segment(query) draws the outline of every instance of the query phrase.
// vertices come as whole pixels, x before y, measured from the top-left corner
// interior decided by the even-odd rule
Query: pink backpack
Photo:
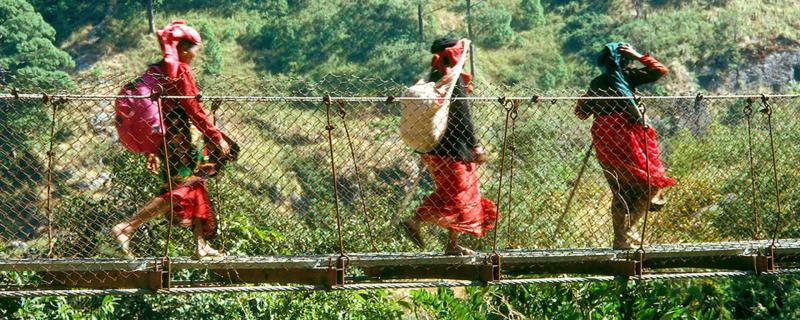
[[[138,78],[124,86],[119,93],[120,96],[144,96],[148,98],[139,98],[120,97],[115,100],[116,126],[120,141],[125,148],[134,153],[157,153],[163,143],[163,137],[165,129],[159,109],[160,99],[153,99],[149,98],[154,93],[160,93],[161,89],[158,79],[161,73],[159,66],[153,65]]]

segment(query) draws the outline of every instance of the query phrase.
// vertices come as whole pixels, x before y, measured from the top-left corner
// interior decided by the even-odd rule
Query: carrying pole
[[[575,193],[579,186],[588,164],[588,161],[592,153],[593,144],[590,144],[585,153],[583,160],[573,187],[570,191],[564,210],[558,219],[556,224],[556,228],[554,234],[554,239],[557,239],[560,234],[563,224],[564,220],[566,216],[570,210],[574,197]]]

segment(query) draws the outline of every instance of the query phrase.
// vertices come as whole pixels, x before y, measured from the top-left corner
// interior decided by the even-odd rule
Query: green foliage
[[[72,83],[65,71],[74,68],[74,63],[69,55],[54,46],[55,30],[43,20],[42,16],[35,11],[32,6],[25,1],[19,0],[5,0],[0,3],[0,57],[0,70],[6,70],[11,73],[6,83],[0,83],[0,85],[7,85],[22,88],[35,88],[36,90],[63,89],[70,87]]]
[[[594,64],[594,58],[605,43],[618,40],[612,40],[615,36],[610,32],[614,25],[614,20],[609,16],[589,11],[581,14],[569,17],[566,24],[563,29],[567,37],[562,47],[564,52],[572,52],[587,60],[588,64]]]
[[[383,0],[371,3],[367,6],[360,2],[344,1],[339,7],[329,3],[318,3],[292,8],[294,14],[267,20],[257,32],[243,36],[240,40],[243,44],[253,50],[252,54],[257,63],[266,70],[273,73],[294,73],[312,77],[318,77],[327,73],[366,74],[373,76],[384,76],[401,80],[413,79],[417,74],[404,69],[411,66],[412,70],[419,70],[418,63],[410,66],[395,62],[394,67],[390,61],[399,57],[419,57],[420,50],[415,50],[413,44],[417,37],[416,22],[411,14],[415,8],[410,2],[396,0]],[[387,70],[358,67],[355,66],[390,66]],[[252,26],[250,30],[258,27]]]
[[[263,1],[241,0],[184,0],[180,1],[158,0],[154,0],[154,6],[159,10],[184,13],[188,11],[199,9],[212,10],[221,14],[227,15],[244,10],[263,13],[270,15],[287,13],[290,7],[302,4],[304,0],[279,0]]]
[[[8,319],[216,319],[224,320],[241,319],[397,319],[403,315],[401,306],[394,301],[385,291],[355,291],[353,292],[318,292],[242,294],[202,294],[187,296],[167,296],[93,297],[66,298],[60,297],[13,299],[0,299],[0,315]]]
[[[431,292],[422,290],[413,291],[409,296],[415,304],[438,319],[487,319],[489,315],[488,305],[485,300],[487,292],[494,291],[488,288],[469,287],[465,289],[467,295],[466,299],[460,299],[455,297],[454,292],[451,288],[437,288],[435,292]]]
[[[12,103],[6,100],[0,102],[0,145],[0,166],[11,169],[8,173],[0,177],[0,189],[7,190],[0,195],[0,202],[5,204],[0,210],[0,218],[5,228],[1,231],[8,237],[26,238],[35,233],[35,229],[40,220],[36,218],[39,204],[38,187],[46,177],[43,159],[36,155],[44,151],[50,141],[47,130],[43,130],[50,121],[51,104],[46,105],[38,101],[19,101]],[[0,69],[4,74],[0,79],[0,88],[17,88],[21,90],[36,91],[48,90],[52,91],[68,89],[74,85],[65,71],[74,67],[74,63],[68,54],[56,48],[53,44],[55,32],[27,2],[18,0],[0,0]]]
[[[11,299],[3,299],[0,303],[0,315],[5,319],[93,319],[97,320],[116,319],[121,310],[118,309],[119,302],[124,298],[112,296],[105,296],[101,297],[81,297],[73,298],[57,297],[35,298]]]
[[[28,1],[56,31],[55,42],[59,44],[66,43],[73,32],[88,26],[93,27],[89,36],[98,36],[97,31],[103,32],[113,18],[127,17],[137,15],[142,19],[146,9],[147,1],[137,0],[119,0],[98,2],[89,0],[30,0]],[[155,6],[159,5],[160,0],[154,0]],[[124,32],[131,32],[131,28],[126,28]],[[115,33],[121,31],[115,29]],[[130,37],[130,33],[124,34]]]
[[[793,319],[800,316],[800,279],[796,276],[762,277],[644,282],[622,281],[582,284],[531,285],[458,288],[459,294],[452,288],[439,288],[434,291],[412,290],[405,299],[400,300],[395,293],[384,291],[323,292],[228,294],[180,296],[82,297],[74,298],[52,297],[45,298],[0,299],[0,316],[11,319],[118,319],[334,319],[498,319],[502,318],[591,319]]]
[[[698,83],[702,86],[709,86],[708,79],[712,79],[726,71],[738,68],[744,63],[757,61],[762,53],[755,54],[751,46],[770,46],[782,37],[798,39],[798,32],[789,30],[790,22],[784,18],[792,15],[775,13],[762,4],[727,1],[721,1],[710,6],[720,6],[713,10],[691,9],[692,5],[682,1],[677,9],[667,9],[665,4],[659,4],[659,11],[648,15],[645,20],[577,5],[566,5],[560,7],[567,19],[562,31],[566,38],[562,45],[563,54],[575,55],[590,68],[603,44],[612,41],[629,41],[642,52],[652,52],[659,60],[683,65],[696,73]],[[774,4],[784,10],[794,10],[792,6]],[[704,7],[705,3],[693,5]]]
[[[619,35],[620,38],[635,41],[635,45],[642,49],[656,52],[667,59],[682,61],[686,65],[692,66],[701,61],[705,64],[714,64],[723,69],[727,69],[731,64],[738,64],[737,50],[737,36],[739,25],[743,23],[741,15],[735,12],[725,12],[716,20],[710,20],[704,19],[704,14],[696,11],[683,11],[672,14],[660,15],[647,20],[636,20],[620,25],[609,32],[613,35]],[[665,28],[673,32],[665,33],[659,33],[655,30]],[[725,39],[718,39],[721,35]]]
[[[514,17],[512,24],[515,30],[523,31],[530,30],[536,26],[544,23],[544,9],[540,0],[521,0],[518,5],[518,8]]]
[[[56,31],[55,41],[60,43],[68,37],[76,29],[86,24],[94,24],[98,23],[102,20],[106,7],[102,5],[98,5],[97,1],[75,0],[30,0],[29,2]]]
[[[800,37],[792,19],[798,12],[792,1],[782,0],[768,3],[739,0],[711,1],[642,1],[643,15],[637,19],[631,12],[629,2],[598,2],[515,0],[494,2],[473,1],[472,24],[476,49],[478,76],[494,83],[581,87],[596,73],[593,64],[596,53],[605,42],[616,40],[630,41],[643,51],[651,51],[663,62],[685,66],[695,84],[711,89],[719,76],[746,63],[760,59],[760,52],[776,50],[789,46]],[[416,2],[402,1],[304,1],[296,0],[262,1],[227,0],[223,1],[189,0],[185,1],[156,1],[156,16],[158,23],[179,17],[194,25],[206,20],[224,21],[227,27],[215,41],[208,41],[207,54],[214,55],[218,45],[226,66],[219,71],[223,75],[271,76],[286,74],[314,79],[328,73],[343,73],[359,76],[369,74],[406,83],[414,80],[421,67],[404,64],[425,55],[427,43],[418,50],[412,50],[417,39]],[[120,0],[113,6],[100,6],[88,1],[53,1],[31,0],[49,23],[57,27],[56,41],[65,44],[71,53],[81,57],[81,68],[94,63],[93,50],[116,53],[148,60],[156,49],[148,42],[139,43],[147,29],[141,18],[145,9],[143,1]],[[466,12],[463,1],[453,1],[437,5],[423,4],[425,38],[429,40],[444,34],[466,35]],[[562,57],[568,77],[562,78],[553,70],[542,70],[539,64],[547,66],[555,63],[555,55]],[[414,58],[390,69],[382,68],[392,65],[386,54]],[[102,69],[114,73],[120,68],[119,63],[111,62]],[[87,30],[93,39],[91,47],[81,38]],[[521,55],[535,53],[534,59],[520,61]],[[213,63],[209,74],[216,74],[219,64]],[[239,43],[225,40],[231,36],[236,37]],[[72,40],[64,41],[70,34],[76,35]],[[693,85],[681,82],[681,87]]]
[[[475,6],[473,21],[473,36],[477,44],[490,48],[498,48],[508,46],[512,41],[514,37],[514,31],[511,27],[512,16],[503,5],[490,6],[485,2],[481,2]]]
[[[337,14],[343,17],[352,17],[348,19],[337,18],[336,28],[343,37],[341,40],[347,48],[343,48],[343,54],[350,61],[361,62],[368,61],[372,50],[379,45],[405,41],[413,43],[416,39],[416,21],[410,13],[414,12],[415,6],[407,1],[399,0],[383,0],[379,1],[370,1],[368,6],[366,2],[354,1],[346,1]]]
[[[423,77],[424,73],[429,70],[429,64],[430,54],[425,51],[420,49],[419,45],[409,42],[404,41],[381,44],[371,51],[370,58],[365,64],[365,68],[359,69],[358,75],[363,78],[369,78],[379,76],[395,79],[400,83],[412,83]]]
[[[443,319],[539,318],[556,319],[719,319],[745,318],[752,319],[782,318],[789,319],[796,317],[799,309],[797,304],[800,294],[797,289],[800,284],[796,276],[708,280],[649,282],[639,283],[622,281],[579,285],[559,284],[553,285],[476,288],[467,288],[463,298],[455,298],[452,289],[440,288],[434,293],[426,291],[414,291],[411,296],[416,308],[422,308],[435,317]]]
[[[686,7],[693,4],[696,5],[701,5],[705,8],[709,8],[719,6],[723,6],[732,1],[728,0],[707,0],[701,1],[693,0],[689,1],[683,0],[650,0],[648,1],[641,1],[643,2],[647,2],[648,5],[655,7],[666,7],[670,6],[675,8],[679,8]]]
[[[203,40],[203,60],[202,69],[204,73],[210,76],[218,76],[223,72],[224,66],[222,54],[218,38],[218,34],[213,26],[206,24],[200,24],[199,31]]]

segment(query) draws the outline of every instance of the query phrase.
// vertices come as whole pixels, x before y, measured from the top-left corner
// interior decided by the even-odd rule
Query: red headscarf
[[[167,74],[171,80],[178,77],[177,73],[178,71],[179,59],[177,50],[177,46],[181,39],[185,39],[190,41],[197,45],[201,44],[201,38],[199,33],[194,29],[181,20],[175,20],[157,32],[158,39],[160,44],[167,70]]]
[[[464,41],[459,41],[454,45],[443,49],[433,54],[431,62],[431,67],[435,69],[444,75],[448,74],[451,68],[455,66],[459,61],[465,48],[464,47]],[[472,75],[462,70],[461,76],[465,83],[467,89],[467,93],[472,93],[472,88],[470,84],[472,77]]]

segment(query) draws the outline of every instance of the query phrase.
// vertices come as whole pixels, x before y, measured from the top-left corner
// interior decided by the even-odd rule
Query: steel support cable
[[[769,138],[771,152],[771,156],[773,176],[773,182],[775,189],[775,197],[777,213],[777,218],[770,247],[770,255],[774,257],[775,246],[778,234],[781,232],[781,228],[784,220],[782,216],[779,182],[777,172],[777,164],[774,140],[774,134],[772,118],[773,110],[769,102],[769,98],[765,95],[761,95],[761,101],[764,107],[761,111],[767,115],[767,123]]]
[[[269,102],[269,101],[292,102],[320,102],[324,101],[325,97],[313,96],[207,96],[206,99],[237,100],[255,100]],[[409,100],[424,100],[427,98],[421,97],[368,96],[331,96],[331,100],[343,100],[347,102],[384,102],[391,98],[396,101]],[[630,97],[610,96],[593,96],[589,97],[568,95],[566,96],[542,96],[539,98],[543,101],[578,100],[624,100]],[[666,100],[689,99],[697,97],[695,96],[673,95],[667,95],[663,96],[636,96],[642,100]],[[489,102],[498,100],[496,96],[468,96],[466,97],[451,97],[455,101],[464,100]],[[708,99],[721,99],[760,98],[762,95],[710,95],[703,98]],[[799,98],[800,94],[787,95],[787,94],[766,95],[771,98]],[[505,98],[510,101],[518,100],[525,101],[531,100],[531,96],[514,96]],[[194,96],[164,96],[164,98],[185,99],[190,99]],[[87,98],[109,97],[108,95],[104,95],[93,96],[89,95]],[[118,96],[109,96],[115,98]]]
[[[651,173],[648,140],[648,129],[650,128],[647,119],[647,107],[638,97],[634,96],[634,99],[641,108],[642,114],[643,142],[645,156],[645,160],[646,184],[647,182],[646,193],[647,201],[645,201],[645,208],[639,246],[636,252],[639,263],[637,267],[637,275],[641,277],[643,274],[643,265],[645,253],[644,245],[647,234],[647,229],[650,207],[650,202],[652,198]]]
[[[208,95],[203,98],[209,100],[232,101],[277,102],[324,102],[325,97],[313,96],[260,96],[256,95],[244,96],[220,96]],[[147,96],[125,95],[79,94],[63,94],[56,93],[47,95],[54,99],[83,100],[111,100],[119,98],[148,98]],[[334,100],[343,100],[347,102],[385,102],[391,97],[394,101],[411,100],[423,100],[427,98],[421,97],[366,96],[339,96],[330,98]],[[587,97],[568,95],[566,96],[540,96],[541,101],[580,100],[624,100],[630,97],[610,96],[597,96]],[[43,93],[0,93],[0,99],[42,99]],[[666,95],[664,96],[636,96],[642,100],[671,100],[695,98],[697,96],[677,95]],[[734,99],[761,98],[762,95],[707,95],[703,99]],[[493,96],[470,96],[468,97],[451,97],[456,101],[460,100],[481,101],[487,102],[496,101],[497,97]],[[770,98],[800,98],[800,94],[772,94],[763,96]],[[510,101],[518,100],[523,101],[531,100],[531,96],[514,96],[505,98]],[[161,96],[165,99],[194,99],[196,96]]]
[[[357,185],[359,198],[360,198],[363,213],[368,229],[368,235],[371,246],[374,251],[378,251],[374,238],[374,233],[370,216],[367,209],[366,200],[364,194],[363,184],[361,182],[359,166],[347,123],[347,113],[344,107],[345,102],[342,100],[337,100],[338,113],[341,118],[354,168],[355,180]]]
[[[264,102],[278,101],[281,102],[319,102],[324,101],[325,97],[311,96],[207,96],[206,99],[237,100],[254,100]],[[403,101],[426,100],[426,97],[364,96],[331,96],[331,100],[343,100],[346,102],[385,102],[390,98],[394,101]],[[564,96],[540,96],[539,98],[544,101],[583,100],[624,100],[631,97],[611,96],[581,96],[568,95]],[[637,99],[644,100],[668,100],[691,99],[696,98],[696,96],[675,95],[666,95],[664,96],[637,96]],[[468,96],[466,97],[452,97],[452,101],[471,101],[490,102],[498,100],[496,96]],[[727,99],[760,98],[762,95],[710,95],[703,98],[707,99],[722,100]],[[504,98],[509,101],[529,101],[532,96],[510,96]],[[770,98],[800,98],[800,94],[786,95],[788,94],[775,94],[766,96]],[[192,98],[192,96],[165,96],[165,98],[188,99]],[[115,98],[118,96],[111,96]]]
[[[325,128],[327,132],[328,143],[329,147],[330,165],[332,178],[334,197],[335,220],[337,229],[338,242],[340,255],[337,260],[337,270],[340,266],[343,272],[346,264],[349,259],[346,254],[344,249],[341,222],[341,217],[339,205],[339,201],[338,180],[335,162],[332,132],[335,128],[332,123],[331,114],[331,100],[330,95],[325,95],[323,101],[326,111],[326,119],[327,123]]]
[[[757,206],[758,197],[756,189],[756,174],[754,162],[753,151],[752,130],[752,126],[753,104],[755,100],[749,97],[746,101],[746,105],[743,111],[746,117],[747,127],[748,149],[749,170],[751,183],[751,191],[752,195],[751,204],[751,209],[754,219],[754,240],[759,240],[760,236],[761,223],[758,213],[758,204]]]
[[[216,287],[176,287],[168,289],[151,290],[145,289],[77,289],[55,290],[32,290],[0,291],[0,298],[18,298],[56,296],[93,296],[116,295],[139,295],[150,294],[163,295],[196,294],[245,293],[329,291],[370,290],[410,289],[446,287],[485,286],[542,285],[557,284],[584,284],[588,283],[632,280],[637,282],[693,280],[698,279],[713,278],[781,276],[800,273],[800,269],[783,269],[759,274],[751,271],[710,272],[688,273],[650,274],[632,278],[620,276],[556,277],[551,278],[509,279],[485,282],[479,281],[457,280],[417,282],[375,283],[350,284],[342,286],[304,285],[275,285]]]
[[[512,247],[512,230],[511,225],[513,218],[513,187],[515,163],[516,145],[516,132],[515,134],[516,121],[518,117],[520,101],[512,101],[512,108],[510,116],[511,120],[511,133],[510,137],[511,141],[510,151],[509,180],[507,212],[507,223],[506,246],[508,248]],[[528,104],[532,103],[533,99],[532,98]]]
[[[169,268],[170,257],[169,256],[169,247],[171,243],[174,217],[175,213],[173,191],[173,180],[170,167],[170,158],[169,149],[167,141],[167,136],[169,133],[169,129],[165,127],[161,92],[163,92],[163,87],[162,89],[153,93],[149,98],[155,102],[158,108],[159,124],[164,130],[162,137],[162,142],[164,161],[163,163],[167,177],[167,182],[169,194],[169,201],[170,217],[168,223],[167,237],[164,248],[164,252],[162,262],[167,265],[167,288],[169,288],[169,279],[171,276],[171,268]],[[158,268],[157,263],[155,268]]]
[[[215,194],[217,206],[216,210],[217,222],[220,238],[220,251],[224,253],[225,251],[225,237],[223,223],[223,204],[220,192],[221,175],[217,174],[217,177],[214,184]],[[221,100],[214,100],[211,105],[212,117],[212,123],[216,128],[217,122],[217,112],[222,102]]]
[[[501,208],[503,185],[503,180],[505,172],[505,164],[507,148],[507,135],[511,113],[514,108],[513,106],[509,106],[510,100],[506,100],[504,97],[496,99],[503,107],[505,111],[504,120],[504,124],[502,134],[502,144],[500,160],[500,166],[498,188],[496,204],[497,208],[497,215],[493,232],[492,249],[492,256],[499,256],[497,249],[497,231],[501,225],[501,214],[502,210]]]
[[[45,105],[50,104],[51,110],[50,132],[49,136],[47,156],[47,181],[46,190],[47,194],[46,205],[48,245],[48,250],[47,255],[51,260],[54,256],[53,224],[52,211],[52,183],[54,159],[55,127],[57,120],[57,113],[59,106],[65,102],[65,100],[60,99],[56,101],[51,100],[47,95],[43,95],[43,101]]]

